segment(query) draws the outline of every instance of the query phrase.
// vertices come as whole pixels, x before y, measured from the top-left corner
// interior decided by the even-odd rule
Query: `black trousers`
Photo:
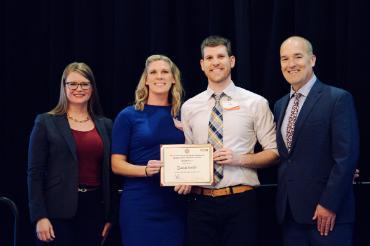
[[[353,223],[339,224],[335,224],[333,231],[329,232],[328,236],[321,236],[317,228],[317,224],[300,224],[294,221],[293,217],[291,213],[290,207],[288,206],[285,219],[283,225],[283,246],[298,246],[296,245],[304,246],[349,246],[353,245]]]
[[[209,245],[216,246],[238,246],[257,245],[258,211],[256,192],[254,189],[243,193],[217,197],[213,197],[198,195],[192,195],[189,201],[188,208],[188,246],[205,246]]]
[[[37,245],[64,246],[93,246],[100,245],[101,239],[102,239],[101,234],[104,226],[103,205],[101,201],[102,197],[100,189],[86,192],[79,192],[78,210],[75,216],[70,219],[57,219],[49,218],[53,227],[55,235],[55,239],[49,243],[45,243],[36,239]]]

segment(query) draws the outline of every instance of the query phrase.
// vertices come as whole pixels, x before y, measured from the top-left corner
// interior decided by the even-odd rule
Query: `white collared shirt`
[[[281,127],[281,133],[285,144],[287,147],[287,138],[286,136],[287,132],[287,128],[291,111],[293,106],[294,100],[291,100],[295,92],[291,86],[290,95],[290,99],[287,107],[285,113],[283,121]],[[302,87],[297,91],[297,93],[301,93],[302,95],[299,100],[297,119],[304,103],[310,91],[316,80],[317,79],[315,75],[313,75],[311,79]]]
[[[237,154],[254,153],[254,148],[257,141],[259,142],[264,150],[269,149],[274,150],[277,154],[275,124],[267,100],[263,97],[242,88],[237,87],[232,82],[228,87],[223,90],[226,96],[221,99],[221,105],[224,105],[223,116],[223,139],[224,147],[230,149]],[[181,116],[186,142],[188,144],[206,144],[208,140],[208,125],[212,109],[216,101],[212,97],[213,91],[208,87],[207,90],[186,101],[183,105],[181,111]],[[223,178],[214,188],[220,188],[242,184],[255,186],[260,184],[255,170],[239,166],[228,165],[224,165]],[[227,106],[223,103],[229,101]]]

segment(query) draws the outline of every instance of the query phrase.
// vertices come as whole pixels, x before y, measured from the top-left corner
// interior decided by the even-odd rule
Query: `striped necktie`
[[[215,100],[215,104],[212,110],[208,126],[208,143],[212,145],[215,151],[223,147],[223,111],[222,107],[220,103],[221,98],[226,95],[223,92],[219,95],[213,94],[212,96]],[[217,184],[223,177],[223,166],[216,163],[214,163],[214,184]]]
[[[298,115],[299,104],[299,100],[302,95],[301,93],[295,93],[293,94],[294,100],[293,105],[291,111],[288,122],[286,135],[286,139],[288,152],[290,152],[293,139],[295,125]]]

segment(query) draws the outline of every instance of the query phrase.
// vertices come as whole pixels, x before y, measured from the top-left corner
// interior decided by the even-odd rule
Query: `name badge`
[[[224,110],[239,110],[240,108],[239,104],[236,102],[231,100],[229,101],[222,101],[222,106]]]

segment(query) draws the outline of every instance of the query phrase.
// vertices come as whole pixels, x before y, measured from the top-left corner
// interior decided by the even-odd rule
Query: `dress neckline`
[[[144,109],[145,107],[156,108],[167,108],[172,106],[170,105],[155,105],[145,104]]]

